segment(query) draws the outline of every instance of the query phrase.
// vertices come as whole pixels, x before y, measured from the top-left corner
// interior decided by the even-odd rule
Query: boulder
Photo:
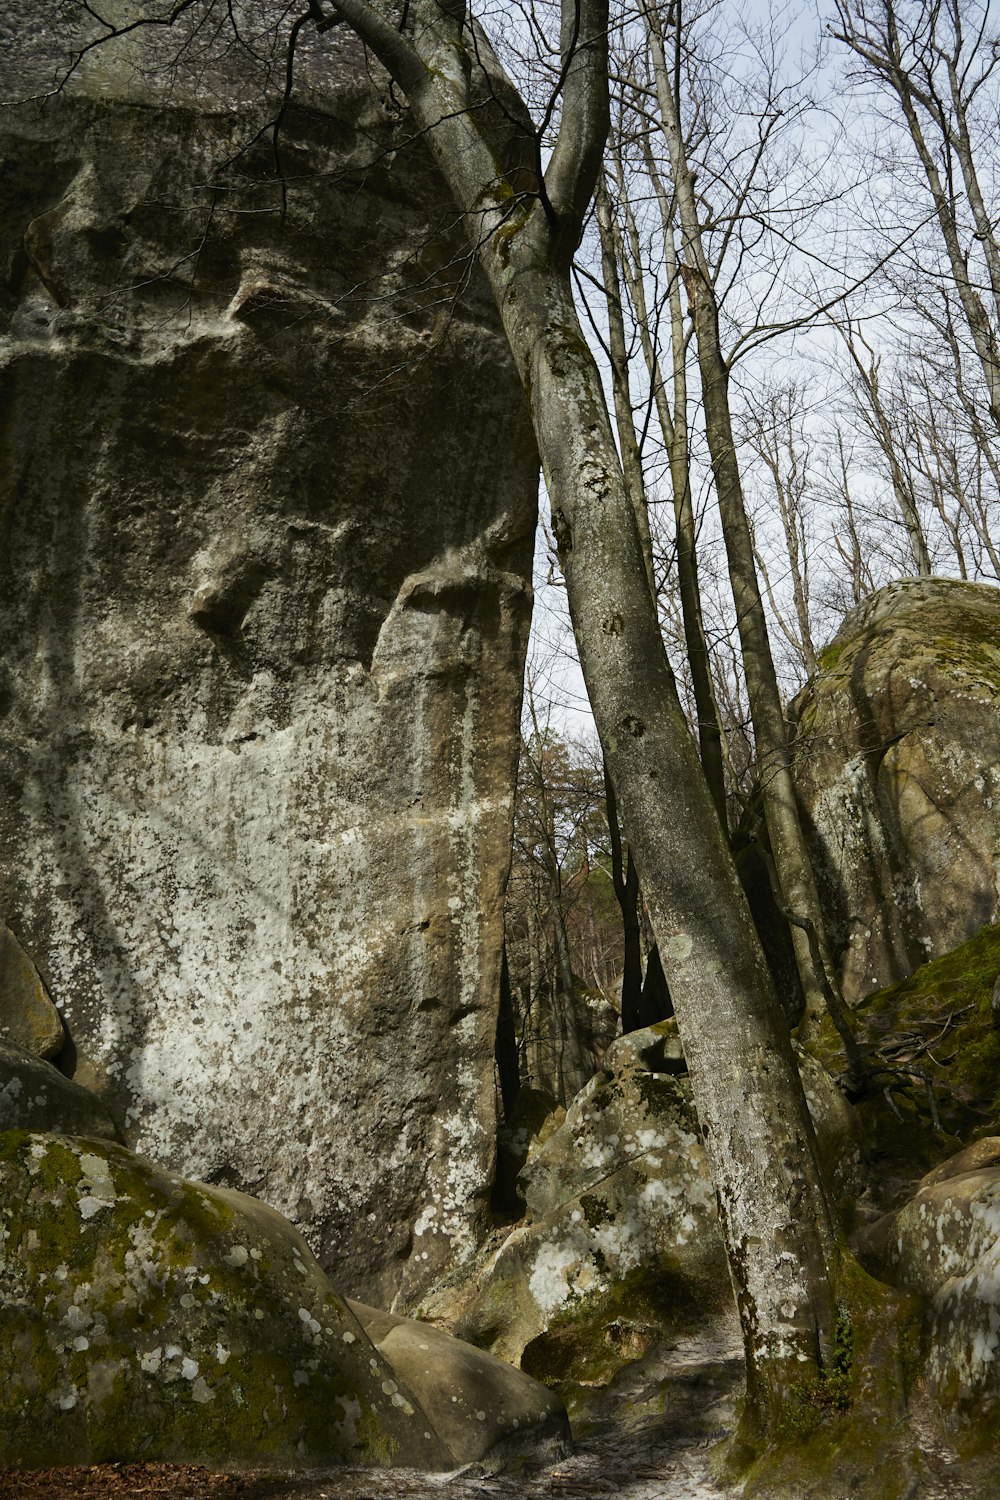
[[[439,1436],[460,1464],[489,1462],[493,1466],[512,1456],[555,1459],[565,1455],[571,1440],[566,1410],[561,1400],[544,1386],[516,1368],[425,1322],[397,1317],[349,1300],[349,1306],[381,1354],[406,1387],[415,1393]]]
[[[941,578],[891,583],[849,615],[831,644],[820,655],[820,668],[796,701],[795,774],[817,864],[821,898],[839,963],[844,994],[850,1003],[906,977],[921,964],[951,950],[1000,917],[997,853],[1000,848],[1000,764],[995,753],[1000,726],[1000,590]]]
[[[0,1041],[0,1132],[17,1128],[70,1135],[117,1139],[116,1129],[104,1105],[96,1095],[65,1077],[49,1063],[14,1043]]]
[[[265,0],[240,11],[243,46],[148,29],[90,53],[58,95],[0,113],[0,535],[0,906],[43,972],[72,1037],[78,1078],[102,1090],[130,1145],[193,1177],[258,1194],[296,1221],[338,1283],[372,1301],[406,1306],[447,1267],[473,1255],[488,1221],[496,1131],[493,1059],[538,467],[527,411],[491,299],[422,141],[349,28],[302,29],[276,166],[269,132],[285,71],[265,81],[251,59],[271,57],[270,28],[286,10]],[[93,21],[46,0],[27,0],[0,12],[0,100],[48,90]]]
[[[9,1041],[43,1059],[55,1057],[64,1046],[65,1036],[62,1022],[33,963],[8,927],[0,921],[0,1042]]]
[[[274,1210],[244,1195],[187,1181],[112,1143],[16,1131],[0,1135],[0,1338],[0,1465],[29,1467],[147,1459],[261,1467],[343,1462],[449,1468],[454,1461],[403,1381],[378,1355],[357,1320],[333,1290],[302,1237]]]
[[[563,1124],[531,1155],[518,1183],[527,1204],[527,1223],[514,1229],[475,1278],[476,1292],[459,1317],[455,1332],[512,1363],[521,1362],[526,1348],[552,1327],[615,1324],[619,1332],[635,1314],[644,1329],[650,1322],[648,1289],[655,1286],[656,1333],[691,1318],[694,1310],[714,1307],[729,1296],[729,1283],[713,1188],[686,1080],[629,1068],[619,1074],[597,1074],[573,1101]],[[628,1338],[619,1338],[615,1353],[619,1363]],[[543,1363],[534,1364],[531,1373],[545,1374]]]
[[[535,1374],[546,1375],[552,1368],[611,1369],[705,1317],[726,1313],[731,1307],[730,1281],[714,1191],[675,1024],[671,1020],[621,1037],[607,1049],[604,1072],[597,1074],[573,1100],[562,1123],[533,1148],[517,1180],[527,1222],[513,1229],[450,1307],[460,1336]],[[864,1182],[855,1113],[820,1063],[799,1053],[800,1071],[817,1138],[820,1161],[838,1207],[847,1219]],[[431,1301],[428,1309],[440,1314],[443,1307]]]
[[[996,1162],[1000,1154],[1000,1139],[978,1142],[928,1174],[908,1203],[870,1226],[859,1239],[859,1257],[869,1270],[899,1287],[922,1294],[926,1302],[923,1377],[938,1403],[946,1410],[954,1409],[972,1425],[973,1435],[1000,1410],[1000,1165],[967,1166],[977,1160]]]

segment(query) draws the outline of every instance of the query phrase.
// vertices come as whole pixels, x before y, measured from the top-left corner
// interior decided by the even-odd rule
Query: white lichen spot
[[[181,1370],[182,1378],[191,1381],[195,1380],[199,1372],[199,1367],[198,1362],[186,1356],[182,1361]]]
[[[578,1257],[572,1249],[554,1244],[545,1244],[540,1247],[529,1282],[529,1291],[537,1306],[544,1316],[548,1317],[565,1304],[570,1295],[569,1271],[579,1265]]]
[[[246,1265],[249,1255],[248,1250],[242,1245],[235,1245],[223,1257],[224,1262],[231,1267],[235,1269],[239,1269]]]

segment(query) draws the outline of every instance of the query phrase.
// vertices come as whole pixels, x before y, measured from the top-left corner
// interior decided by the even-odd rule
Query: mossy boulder
[[[672,1289],[669,1297],[657,1299],[655,1325],[660,1334],[672,1326],[668,1308],[675,1305],[689,1319],[692,1308],[729,1298],[729,1281],[713,1189],[686,1078],[654,1074],[631,1064],[615,1075],[597,1074],[574,1099],[561,1126],[532,1155],[520,1177],[529,1221],[513,1230],[477,1275],[475,1297],[465,1306],[455,1332],[513,1364],[549,1328],[573,1323],[578,1316],[589,1326],[628,1317],[621,1304],[622,1288],[638,1275]],[[650,1312],[645,1300],[637,1311],[643,1330],[650,1326]],[[621,1336],[617,1364],[628,1358],[629,1338]]]
[[[563,1456],[570,1446],[570,1431],[564,1403],[545,1386],[522,1371],[425,1322],[394,1316],[349,1299],[348,1304],[386,1361],[405,1385],[418,1393],[424,1411],[459,1464],[488,1462],[492,1467],[526,1455],[553,1460]]]
[[[1000,1410],[1000,1165],[968,1166],[976,1160],[995,1163],[1000,1159],[1000,1139],[982,1141],[926,1176],[905,1206],[869,1227],[858,1243],[862,1260],[875,1274],[901,1288],[920,1294],[925,1301],[925,1341],[922,1378],[939,1409],[957,1416],[967,1449],[982,1449],[985,1431]]]
[[[64,1025],[32,961],[9,928],[0,920],[0,1041],[12,1042],[41,1058],[51,1058],[58,1054],[65,1042]]]
[[[820,667],[796,702],[795,777],[811,836],[824,906],[847,1000],[852,1003],[909,975],[918,965],[953,949],[985,924],[1000,921],[996,860],[1000,842],[1000,763],[995,752],[1000,729],[1000,590],[941,578],[899,581],[880,591],[848,616],[833,643],[820,656]]]
[[[332,1288],[301,1236],[274,1209],[241,1194],[190,1182],[108,1141],[14,1131],[0,1138],[0,1465],[26,1466],[152,1459],[260,1467],[335,1463],[410,1464],[430,1469],[451,1467],[454,1461],[411,1393],[373,1347],[356,1318]]]
[[[12,1129],[30,1129],[69,1135],[82,1135],[116,1139],[115,1127],[104,1105],[94,1094],[67,1078],[48,1062],[12,1042],[0,1040],[0,1133]]]
[[[988,926],[953,951],[918,968],[909,978],[867,997],[857,1008],[858,1037],[872,1068],[870,1087],[855,1105],[880,1207],[897,1208],[916,1180],[978,1136],[1000,1134],[1000,1036],[994,1020],[993,993],[1000,970],[1000,926]],[[819,1059],[834,1069],[840,1057],[839,1040],[827,1021],[809,1047]]]

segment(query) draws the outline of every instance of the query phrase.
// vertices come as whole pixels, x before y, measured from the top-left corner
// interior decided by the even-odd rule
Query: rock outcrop
[[[452,1317],[459,1335],[538,1377],[601,1383],[624,1364],[703,1321],[725,1320],[733,1312],[729,1275],[707,1155],[703,1146],[675,1021],[669,1021],[622,1036],[607,1049],[602,1070],[575,1097],[561,1122],[557,1113],[533,1138],[516,1184],[526,1215],[463,1288],[446,1287],[427,1303],[430,1313]],[[823,1172],[834,1203],[849,1215],[864,1182],[855,1114],[821,1064],[800,1052],[798,1060]]]
[[[71,1036],[65,1064],[102,1094],[129,1144],[190,1176],[257,1194],[293,1218],[347,1291],[399,1306],[473,1248],[487,1210],[496,1131],[492,1059],[537,467],[523,400],[492,309],[424,149],[346,29],[299,36],[295,89],[275,146],[273,122],[285,67],[265,87],[252,58],[281,55],[268,31],[281,7],[238,8],[245,47],[200,35],[179,62],[181,33],[139,33],[89,54],[60,95],[0,114],[0,339],[0,905],[44,974]],[[34,0],[0,16],[0,91],[5,99],[49,88],[78,42],[65,9]]]
[[[713,1188],[686,1079],[651,1071],[631,1044],[614,1073],[599,1072],[574,1099],[562,1124],[532,1150],[517,1184],[527,1206],[526,1223],[515,1228],[474,1279],[474,1289],[456,1323],[457,1333],[508,1361],[520,1362],[527,1348],[550,1328],[592,1326],[600,1341],[604,1324],[625,1327],[637,1311],[642,1324],[649,1322],[648,1289],[656,1287],[657,1334],[729,1299],[729,1283]],[[605,1062],[614,1066],[614,1047]]]
[[[816,853],[823,901],[838,952],[845,997],[851,1002],[903,978],[927,960],[946,953],[1000,917],[1000,770],[996,750],[1000,726],[1000,590],[982,585],[929,578],[892,583],[849,615],[833,642],[820,655],[821,668],[797,700],[796,777]]]
[[[939,1404],[971,1422],[970,1436],[974,1447],[984,1446],[984,1426],[990,1427],[1000,1402],[1000,1165],[1000,1139],[985,1137],[923,1177],[910,1201],[866,1230],[859,1245],[863,1261],[876,1274],[902,1288],[922,1294],[926,1309],[926,1338],[922,1376]]]

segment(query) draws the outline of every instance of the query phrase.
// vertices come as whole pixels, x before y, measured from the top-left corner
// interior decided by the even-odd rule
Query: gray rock
[[[0,1132],[16,1128],[70,1135],[117,1139],[117,1131],[106,1108],[97,1096],[64,1076],[49,1063],[13,1043],[0,1041]]]
[[[660,1281],[667,1306],[659,1308],[660,1328],[671,1323],[671,1299],[680,1318],[689,1317],[693,1306],[716,1307],[729,1296],[729,1282],[713,1187],[686,1081],[630,1067],[614,1076],[599,1073],[572,1102],[564,1123],[531,1156],[519,1179],[528,1208],[528,1223],[515,1229],[475,1277],[476,1292],[463,1308],[455,1331],[511,1363],[519,1362],[527,1346],[551,1327],[581,1318],[591,1321],[629,1319],[629,1291],[636,1282]]]
[[[65,1034],[61,1019],[49,997],[33,963],[8,927],[0,921],[0,1041],[9,1041],[41,1058],[55,1057],[64,1046]]]
[[[675,1021],[667,1020],[617,1037],[606,1051],[602,1070],[611,1074],[630,1066],[636,1066],[653,1073],[686,1074],[687,1066]]]
[[[518,1369],[424,1322],[399,1318],[350,1300],[348,1304],[377,1348],[409,1390],[414,1392],[437,1432],[459,1464],[487,1462],[490,1468],[522,1457],[555,1459],[566,1454],[571,1440],[564,1403],[547,1388]]]
[[[0,1136],[0,1340],[6,1353],[0,1373],[0,1463],[30,1466],[144,1459],[262,1467],[344,1462],[450,1468],[453,1461],[403,1382],[381,1360],[356,1319],[332,1288],[302,1237],[278,1213],[244,1195],[187,1181],[107,1142],[11,1132]]]
[[[407,1305],[447,1267],[473,1255],[487,1220],[496,1128],[492,1065],[537,475],[530,425],[487,289],[469,265],[428,155],[347,29],[302,34],[295,64],[301,90],[281,129],[285,206],[268,139],[224,165],[273,114],[276,100],[246,68],[277,7],[242,8],[250,45],[198,56],[200,74],[156,71],[179,37],[143,34],[91,54],[68,90],[40,106],[0,110],[0,265],[11,269],[0,298],[4,431],[0,472],[0,903],[45,972],[79,1054],[78,1078],[100,1087],[133,1146],[192,1176],[255,1192],[295,1219],[339,1284],[372,1300]],[[56,50],[75,41],[63,8],[32,0],[0,15],[0,67],[18,94],[55,76]]]
[[[532,1373],[542,1373],[560,1338],[588,1345],[573,1352],[620,1362],[697,1320],[731,1310],[730,1280],[712,1181],[687,1078],[649,1066],[663,1061],[674,1071],[684,1065],[675,1026],[663,1024],[619,1038],[604,1058],[615,1072],[597,1074],[573,1100],[562,1123],[533,1148],[517,1180],[527,1216],[460,1291],[428,1302],[428,1311],[455,1318],[457,1333],[512,1363],[530,1359]],[[821,1065],[799,1053],[799,1063],[822,1166],[836,1204],[847,1217],[864,1182],[855,1113]],[[602,1329],[617,1330],[609,1345]]]
[[[1000,764],[995,753],[1000,725],[1000,593],[996,588],[941,579],[907,580],[888,586],[848,617],[834,641],[819,655],[823,666],[796,701],[795,774],[819,864],[823,907],[829,913],[846,998],[851,1002],[907,976],[923,962],[948,952],[1000,917],[998,878],[1000,843]]]
[[[963,1171],[972,1157],[967,1150],[927,1175],[910,1201],[866,1230],[859,1242],[859,1256],[870,1271],[899,1287],[922,1294],[926,1303],[926,1335],[923,1377],[936,1399],[979,1426],[1000,1408],[1000,1167],[993,1165]],[[996,1156],[997,1142],[993,1139],[982,1153],[984,1159]]]

